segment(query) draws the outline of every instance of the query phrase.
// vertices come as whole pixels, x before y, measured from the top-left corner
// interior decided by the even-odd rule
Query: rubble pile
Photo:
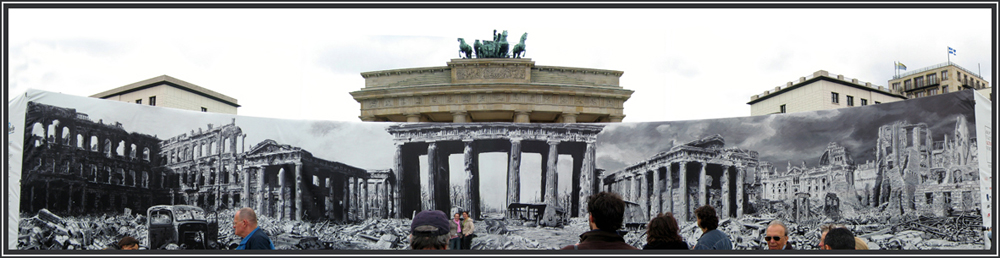
[[[277,250],[320,250],[327,249],[350,250],[368,250],[405,249],[408,245],[402,242],[407,241],[409,220],[387,219],[369,219],[357,224],[343,224],[327,221],[318,222],[279,220],[262,216],[258,218],[259,227],[267,231]],[[234,235],[231,220],[220,220],[219,242],[228,247],[234,243],[238,244],[241,238]],[[230,217],[234,216],[234,212],[220,212],[220,218],[226,216]]]
[[[89,215],[74,217],[62,217],[52,213],[46,209],[41,209],[36,215],[22,214],[19,224],[18,250],[98,250],[107,248],[116,243],[123,237],[132,236],[142,243],[146,243],[146,227],[144,215],[132,215],[130,210],[126,210],[123,214],[111,215],[106,214],[98,215]]]

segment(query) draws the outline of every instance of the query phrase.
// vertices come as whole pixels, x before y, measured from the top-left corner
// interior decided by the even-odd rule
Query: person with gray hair
[[[787,227],[778,219],[775,219],[770,222],[766,230],[764,238],[768,246],[768,250],[795,250],[792,246],[788,241]]]

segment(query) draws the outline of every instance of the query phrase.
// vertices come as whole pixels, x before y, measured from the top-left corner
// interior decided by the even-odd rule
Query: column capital
[[[625,116],[624,114],[619,115],[615,114],[609,116],[610,122],[622,122],[622,121]]]
[[[562,142],[561,140],[553,139],[550,139],[546,140],[546,143],[550,145],[556,145]]]
[[[360,119],[365,122],[371,122],[375,121],[376,117],[374,116],[359,116]]]
[[[407,117],[407,122],[420,122],[421,114],[416,112],[408,112],[406,113],[403,114]]]

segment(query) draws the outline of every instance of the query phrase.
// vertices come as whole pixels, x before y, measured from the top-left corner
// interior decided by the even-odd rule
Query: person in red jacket
[[[609,192],[602,192],[589,196],[587,205],[589,225],[591,230],[580,235],[580,241],[578,244],[568,245],[561,250],[586,249],[629,249],[634,250],[639,249],[628,244],[617,230],[621,227],[624,217],[625,203],[621,197],[617,194]]]

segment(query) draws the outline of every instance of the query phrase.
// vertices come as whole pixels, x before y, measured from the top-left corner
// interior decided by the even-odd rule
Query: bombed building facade
[[[821,157],[817,167],[808,167],[804,161],[801,166],[793,166],[790,161],[784,172],[772,169],[761,175],[761,182],[763,190],[762,200],[768,203],[787,200],[792,202],[790,216],[796,220],[810,219],[812,215],[809,211],[812,205],[823,205],[823,213],[828,217],[840,218],[840,205],[842,201],[849,201],[856,200],[855,179],[855,163],[849,151],[844,147],[835,142],[829,142]],[[772,211],[780,210],[772,207]]]
[[[332,161],[323,160],[300,148],[265,140],[244,152],[245,135],[235,122],[216,127],[212,125],[163,140],[144,134],[126,131],[120,123],[106,124],[102,121],[94,122],[85,114],[72,109],[29,102],[25,122],[25,144],[21,182],[21,212],[36,212],[43,208],[62,214],[82,214],[94,212],[121,211],[124,207],[139,212],[155,205],[194,205],[210,211],[252,206],[260,214],[286,220],[306,220],[329,219],[341,221],[356,221],[373,216],[386,217],[395,215],[397,181],[392,170],[367,170]]]
[[[918,214],[932,216],[948,216],[958,213],[974,211],[979,207],[977,161],[973,147],[975,139],[971,137],[965,117],[960,115],[955,118],[956,124],[953,132],[944,134],[941,141],[933,141],[933,134],[925,123],[911,124],[901,121],[879,127],[874,159],[856,165],[848,150],[835,142],[830,142],[821,157],[819,167],[809,167],[804,163],[800,166],[793,166],[790,162],[785,172],[766,170],[761,176],[764,201],[789,200],[807,198],[812,205],[823,205],[824,216],[839,217],[843,211],[849,211],[853,207],[871,207],[887,211],[891,214]],[[804,213],[805,219],[811,215]]]
[[[900,122],[880,127],[879,132],[877,155],[879,173],[871,196],[867,196],[875,208],[886,204],[886,209],[901,214],[918,211],[924,215],[945,216],[978,210],[980,204],[977,159],[975,144],[976,138],[970,134],[967,119],[961,115],[955,117],[956,123],[953,132],[944,134],[941,141],[932,141],[932,133],[924,123],[914,124]]]
[[[237,165],[239,152],[237,148],[237,141],[244,137],[240,128],[235,125],[235,118],[232,123],[218,127],[208,124],[205,131],[198,127],[197,132],[193,130],[188,134],[182,134],[160,142],[160,158],[164,163],[167,187],[178,191],[171,192],[171,204],[186,204],[202,207],[207,210],[214,210],[237,207],[245,202],[240,202],[242,192],[238,183],[241,179]]]
[[[35,212],[43,208],[66,214],[77,214],[118,210],[125,208],[143,209],[168,192],[164,187],[162,167],[158,166],[160,145],[156,137],[143,134],[126,132],[120,123],[106,124],[102,121],[93,122],[87,114],[78,112],[73,109],[28,102],[25,123],[23,167],[21,178],[21,199],[20,210],[24,212]]]
[[[672,212],[679,221],[695,221],[693,210],[707,204],[716,207],[721,219],[741,217],[746,206],[748,190],[756,186],[756,175],[761,164],[758,160],[756,151],[745,150],[737,148],[725,148],[725,141],[719,134],[672,147],[669,151],[659,153],[648,159],[622,169],[602,176],[602,190],[618,193],[628,202],[638,204],[641,215],[631,217],[636,221],[648,221],[650,217],[662,212]]]
[[[454,206],[470,212],[470,216],[479,217],[481,213],[478,159],[480,153],[499,152],[508,153],[506,205],[510,217],[519,206],[537,207],[539,225],[560,225],[559,218],[567,216],[576,217],[586,213],[586,205],[581,205],[582,201],[598,189],[595,161],[595,151],[596,135],[603,129],[603,125],[595,124],[521,124],[499,123],[464,124],[422,124],[399,124],[388,127],[387,131],[393,135],[396,146],[395,159],[399,195],[419,196],[423,189],[432,197],[420,203],[411,201],[420,199],[411,198],[397,203],[398,215],[409,217],[415,211],[431,209],[451,210]],[[521,191],[531,191],[521,188],[521,157],[523,153],[538,153],[541,157],[541,189],[543,206],[536,203],[523,203],[520,199]],[[449,193],[451,167],[447,163],[450,154],[462,154],[464,159],[464,168],[460,173],[466,173],[467,179],[463,184],[464,193]],[[572,185],[568,203],[562,203],[558,191],[557,176],[560,172],[571,173]],[[569,154],[573,159],[572,171],[556,171],[559,154]],[[418,159],[423,155],[427,156],[428,185],[420,185],[420,163]],[[466,203],[452,204],[449,197],[453,194],[468,195]]]
[[[384,195],[372,194],[378,191],[370,187],[373,176],[366,170],[341,163],[317,158],[307,151],[297,147],[281,144],[271,140],[265,140],[250,149],[244,156],[243,164],[247,180],[243,182],[243,188],[246,206],[255,208],[259,214],[283,220],[310,220],[329,219],[341,221],[356,221],[372,216],[372,204],[390,205],[394,203],[387,198],[398,198],[382,188]],[[383,177],[383,172],[376,172],[376,178]],[[392,212],[387,205],[382,207],[388,213]],[[392,188],[396,185],[390,184],[384,187]]]

